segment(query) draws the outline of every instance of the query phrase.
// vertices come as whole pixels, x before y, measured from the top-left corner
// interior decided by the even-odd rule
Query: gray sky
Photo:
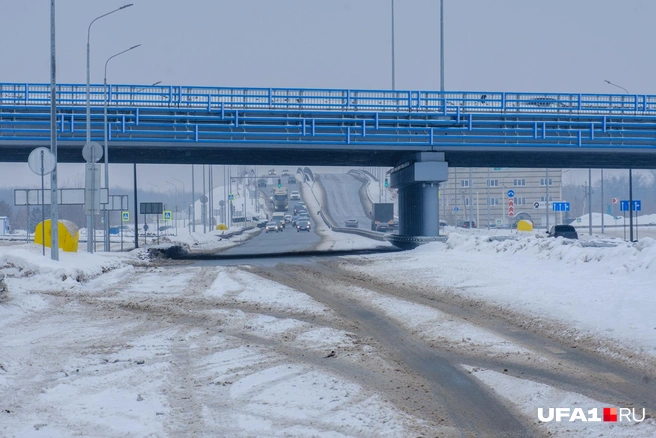
[[[105,60],[110,56],[140,42],[143,46],[112,61],[108,69],[108,83],[119,83],[218,86],[360,88],[391,89],[391,0],[137,0],[121,1],[57,0],[57,82],[62,83],[85,83],[86,29],[93,18],[131,1],[134,6],[97,21],[91,31],[91,82],[102,83]],[[603,82],[605,78],[628,89],[632,93],[655,94],[653,44],[655,37],[656,0],[445,0],[445,86],[446,90],[610,93],[623,92]],[[49,82],[49,0],[42,0],[2,1],[0,60],[0,82]],[[396,89],[439,89],[439,0],[396,0]],[[36,185],[39,179],[24,165],[0,165],[0,186]],[[132,181],[129,166],[113,166],[110,179],[127,187]],[[61,181],[77,179],[83,165],[61,165]],[[158,171],[144,169],[140,180],[165,185],[160,166]],[[186,169],[175,167],[169,173],[190,173]]]

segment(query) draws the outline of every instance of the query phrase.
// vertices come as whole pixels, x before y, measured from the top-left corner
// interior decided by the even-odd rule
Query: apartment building
[[[542,228],[562,222],[562,213],[552,211],[552,202],[562,201],[562,169],[496,168],[449,168],[449,180],[440,184],[440,219],[451,225],[457,225],[459,222],[473,220],[479,228],[486,227],[509,227],[519,219],[531,219],[537,228]],[[513,198],[507,196],[510,189],[514,192]]]

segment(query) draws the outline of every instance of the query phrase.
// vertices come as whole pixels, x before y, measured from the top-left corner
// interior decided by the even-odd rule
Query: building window
[[[499,180],[497,179],[488,179],[487,182],[487,186],[490,187],[498,187],[499,185]]]
[[[500,205],[500,203],[499,198],[488,198],[488,205],[492,206],[496,206]]]
[[[518,205],[525,205],[526,203],[526,198],[524,197],[515,197],[515,204]]]
[[[469,180],[461,180],[461,187],[469,187],[470,183],[469,185]]]
[[[465,205],[465,206],[469,206],[470,204],[470,200],[467,196],[465,199],[464,197]]]
[[[545,178],[541,178],[540,183],[541,186],[545,186],[547,184],[545,183],[546,179]],[[549,178],[548,180],[548,184],[549,186],[553,185],[553,181],[552,178]]]
[[[544,196],[540,198],[540,202],[545,202],[545,198]],[[549,198],[549,202],[552,202],[553,201],[553,197],[550,196]]]
[[[526,180],[523,178],[519,179],[514,179],[514,186],[525,186],[526,184]]]

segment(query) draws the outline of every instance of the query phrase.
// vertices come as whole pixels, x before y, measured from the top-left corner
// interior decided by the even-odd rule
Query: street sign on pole
[[[129,212],[125,211],[127,212],[122,212],[122,221],[125,222],[129,222],[130,218],[129,217]]]
[[[510,198],[514,197],[515,194],[514,190],[510,189],[512,190],[508,190],[507,195]]]
[[[164,220],[171,220],[172,216],[172,212],[167,210],[163,212],[163,216]]]
[[[617,204],[618,202],[618,198],[612,198],[612,204]]]

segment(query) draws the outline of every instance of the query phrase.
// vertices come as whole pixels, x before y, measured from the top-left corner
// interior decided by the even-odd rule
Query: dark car
[[[576,230],[573,226],[569,225],[554,225],[548,233],[548,236],[553,237],[561,237],[571,239],[578,239],[578,235]]]
[[[474,221],[459,221],[457,226],[463,228],[476,228],[476,225]]]
[[[268,222],[268,220],[262,220],[257,223],[257,227],[260,228],[265,228]]]
[[[292,175],[291,174],[288,178],[288,184],[296,184],[297,182],[296,178]]]
[[[303,231],[307,231],[309,232],[311,227],[310,222],[306,220],[300,220],[297,222],[296,229],[297,227],[297,232]]]
[[[359,224],[359,221],[355,219],[349,219],[345,221],[345,227],[358,228]]]
[[[258,187],[266,187],[267,185],[267,180],[263,178],[260,178],[257,183]]]
[[[385,223],[380,223],[376,225],[376,227],[375,231],[382,232],[388,232],[390,231],[390,227],[389,224]]]

